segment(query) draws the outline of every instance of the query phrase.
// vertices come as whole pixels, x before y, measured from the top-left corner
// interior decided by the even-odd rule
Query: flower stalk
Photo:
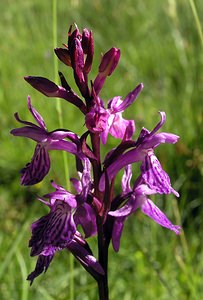
[[[109,245],[106,240],[104,233],[104,230],[102,222],[102,217],[98,216],[97,220],[98,232],[98,251],[99,251],[98,255],[99,259],[98,259],[104,271],[104,275],[98,280],[98,288],[100,300],[107,300],[109,299],[108,280],[108,249]]]

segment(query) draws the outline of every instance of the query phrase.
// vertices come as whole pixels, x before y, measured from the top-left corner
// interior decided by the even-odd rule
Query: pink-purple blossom
[[[50,169],[50,160],[48,152],[51,150],[63,150],[78,156],[80,157],[83,156],[79,148],[79,139],[77,135],[67,130],[55,130],[51,132],[47,132],[46,126],[43,119],[39,113],[35,109],[31,104],[30,97],[28,97],[28,108],[33,117],[38,125],[28,121],[24,121],[20,119],[17,112],[15,115],[16,120],[21,123],[27,126],[11,130],[11,134],[15,136],[20,136],[24,137],[29,138],[37,142],[33,156],[31,162],[26,165],[21,171],[21,185],[32,185],[37,183],[41,181],[46,176]],[[66,138],[70,139],[72,141],[67,141]]]
[[[142,129],[138,138],[134,144],[130,144],[128,151],[126,151],[118,156],[116,160],[109,164],[105,171],[106,171],[110,180],[114,178],[119,171],[126,166],[130,164],[138,162],[142,162],[141,171],[146,180],[154,181],[154,183],[158,190],[158,182],[157,178],[159,177],[162,179],[162,183],[159,184],[159,192],[161,192],[161,188],[163,188],[163,192],[164,194],[167,190],[169,194],[172,190],[177,195],[175,191],[170,187],[170,180],[168,176],[162,168],[160,164],[154,154],[154,149],[162,143],[166,143],[173,144],[177,142],[180,137],[174,134],[162,132],[158,133],[157,132],[163,125],[165,122],[166,116],[164,112],[160,112],[161,120],[155,127],[151,132],[144,128]],[[100,182],[100,190],[104,190],[105,186],[105,177],[103,173]],[[154,176],[150,179],[152,172],[157,176]],[[111,153],[112,158],[114,153]],[[108,161],[110,160],[108,156]],[[150,159],[150,164],[148,163]],[[116,150],[113,151],[116,152]]]
[[[130,183],[132,175],[131,165],[128,165],[125,170],[122,180],[123,193],[123,197],[128,193],[128,199],[126,203],[121,207],[114,211],[110,211],[108,215],[115,217],[113,228],[112,239],[113,246],[116,252],[118,251],[120,246],[120,239],[124,225],[125,220],[133,213],[139,208],[140,208],[142,212],[153,220],[160,225],[169,229],[173,231],[179,235],[181,227],[176,225],[173,225],[170,221],[165,215],[148,197],[148,195],[156,194],[157,192],[156,185],[154,190],[149,185],[144,179],[145,178],[141,178],[136,183],[133,188],[130,187]]]
[[[94,99],[94,104],[86,115],[86,125],[89,130],[94,133],[100,133],[102,143],[106,144],[109,132],[113,137],[125,140],[130,140],[135,132],[135,125],[134,120],[127,120],[123,118],[122,114],[136,99],[143,88],[143,84],[141,83],[131,92],[126,96],[124,100],[121,100],[121,97],[117,96],[113,98],[108,101],[107,109],[104,108],[104,104],[102,100],[96,95]]]
[[[69,192],[62,187],[53,182],[52,183],[55,191],[45,195],[41,198],[39,198],[40,201],[50,208],[50,212],[33,223],[31,227],[32,232],[32,236],[29,242],[29,247],[31,247],[31,256],[39,256],[34,273],[32,272],[28,278],[32,283],[35,277],[36,277],[46,269],[47,269],[56,251],[62,250],[66,248],[71,250],[77,234],[77,226],[80,225],[83,229],[86,238],[96,234],[96,215],[94,210],[87,202],[87,193],[84,194],[81,189],[80,193],[75,195]],[[85,169],[83,177],[86,176],[86,169]],[[49,199],[48,203],[45,199]]]

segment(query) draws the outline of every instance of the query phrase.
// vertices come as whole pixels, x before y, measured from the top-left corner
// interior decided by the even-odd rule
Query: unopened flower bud
[[[57,56],[62,62],[68,66],[72,67],[70,66],[72,66],[71,63],[70,53],[68,49],[62,48],[55,48],[54,51]]]
[[[32,86],[37,90],[46,96],[51,97],[55,97],[58,92],[59,88],[55,83],[43,77],[33,76],[25,76],[24,79]]]
[[[99,72],[94,82],[94,88],[97,95],[98,95],[103,86],[107,76],[110,76],[115,69],[119,61],[120,57],[120,49],[115,48],[113,47],[107,52],[106,52],[102,58],[99,68]]]
[[[88,74],[90,72],[92,64],[94,52],[94,42],[92,34],[92,32],[87,29],[85,29],[83,30],[82,39],[82,46],[84,54],[86,54],[84,70],[85,73]]]
[[[99,73],[102,73],[103,76],[110,76],[116,67],[120,58],[120,49],[115,48],[113,47],[107,52],[106,52],[102,58],[102,60],[99,67]]]

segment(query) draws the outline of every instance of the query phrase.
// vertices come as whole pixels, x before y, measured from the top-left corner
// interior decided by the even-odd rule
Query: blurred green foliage
[[[159,119],[157,112],[161,110],[166,111],[167,119],[164,130],[180,135],[180,142],[176,145],[163,145],[158,149],[157,154],[165,169],[170,174],[173,187],[180,192],[181,196],[177,201],[171,196],[154,199],[175,223],[183,225],[184,230],[180,238],[163,229],[138,213],[127,222],[123,236],[120,253],[115,254],[111,248],[109,266],[111,299],[135,299],[139,300],[152,299],[170,300],[203,299],[203,288],[201,282],[203,271],[203,252],[202,245],[203,211],[202,203],[203,187],[202,181],[203,167],[203,111],[202,107],[203,85],[203,58],[202,45],[190,4],[194,1],[178,0],[127,0],[123,1],[111,0],[95,0],[91,2],[86,0],[59,1],[57,5],[58,27],[58,47],[67,42],[67,32],[71,23],[76,22],[80,29],[86,27],[93,30],[95,41],[95,56],[91,79],[95,78],[101,54],[113,46],[121,49],[121,58],[120,63],[113,75],[106,81],[102,96],[105,101],[118,94],[123,97],[139,83],[143,81],[145,88],[136,102],[126,113],[126,117],[135,119],[138,133],[143,126],[151,130]],[[51,153],[53,164],[50,172],[42,184],[28,188],[19,186],[19,171],[30,159],[34,150],[34,142],[10,136],[9,131],[19,125],[12,116],[17,110],[23,120],[31,120],[27,108],[26,96],[31,95],[32,103],[41,113],[50,131],[59,127],[55,99],[47,98],[33,90],[22,78],[27,75],[40,75],[54,81],[53,25],[52,1],[43,1],[1,0],[0,5],[1,16],[0,95],[0,201],[1,205],[0,216],[1,223],[0,238],[0,295],[3,300],[68,299],[68,289],[70,276],[74,276],[76,288],[75,300],[97,299],[97,286],[77,263],[73,275],[69,274],[67,253],[58,253],[46,275],[39,276],[31,289],[25,279],[27,275],[34,267],[36,260],[30,258],[27,246],[30,224],[45,212],[43,206],[36,202],[37,195],[42,195],[50,190],[49,179],[53,179],[60,184],[66,186],[62,155],[58,153]],[[79,134],[84,130],[84,122],[75,108],[62,100],[61,103],[65,127]],[[70,70],[59,62],[59,70],[64,73],[70,85],[77,90]],[[195,0],[196,8],[201,23],[203,14],[203,1]],[[70,155],[68,161],[71,176],[75,176],[74,166]],[[109,143],[111,147],[116,143],[110,138]],[[95,241],[90,241],[93,248]]]

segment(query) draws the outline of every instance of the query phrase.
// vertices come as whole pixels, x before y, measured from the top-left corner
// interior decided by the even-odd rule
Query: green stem
[[[74,258],[70,252],[69,259],[69,267],[70,277],[69,294],[69,298],[70,300],[74,300]],[[53,0],[53,47],[56,48],[57,46],[57,0]],[[70,190],[70,182],[69,178],[70,178],[69,174],[68,161],[67,153],[63,151],[63,156],[64,168],[66,184],[67,190]],[[61,104],[60,99],[56,99],[56,109],[58,117],[59,123],[60,128],[64,128],[63,123],[63,118]],[[54,76],[55,82],[57,85],[58,81],[58,60],[56,56],[54,56]]]

